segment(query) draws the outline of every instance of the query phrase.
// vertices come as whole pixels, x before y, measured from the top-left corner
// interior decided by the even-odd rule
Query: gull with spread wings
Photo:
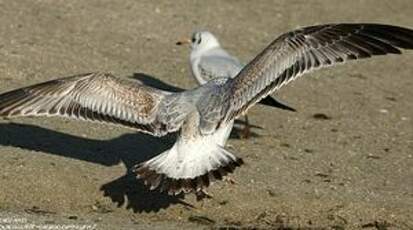
[[[193,76],[199,85],[204,84],[209,81],[216,78],[233,78],[241,71],[244,66],[237,58],[229,54],[226,50],[222,48],[216,37],[210,31],[198,31],[193,33],[191,39],[183,39],[177,42],[176,45],[190,44],[191,50],[189,59],[192,73]],[[257,103],[285,110],[294,111],[296,110],[282,103],[270,96],[266,96]],[[245,125],[240,134],[240,138],[249,138],[250,134],[250,126],[248,116],[245,114]]]
[[[233,126],[234,119],[246,113],[250,107],[271,93],[300,76],[313,70],[352,60],[387,54],[400,54],[402,49],[413,49],[413,30],[396,26],[375,24],[329,24],[302,28],[282,35],[275,40],[248,64],[233,78],[215,78],[194,89],[176,93],[165,91],[150,87],[136,81],[118,78],[108,73],[89,73],[50,81],[0,94],[0,117],[37,116],[58,116],[125,126],[150,135],[161,136],[173,132],[178,132],[177,140],[170,149],[145,162],[138,164],[134,170],[141,179],[152,189],[158,188],[171,194],[198,192],[209,186],[212,181],[221,179],[244,162],[223,147]]]

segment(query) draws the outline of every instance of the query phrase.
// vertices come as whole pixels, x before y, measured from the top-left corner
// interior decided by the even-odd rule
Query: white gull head
[[[194,32],[191,38],[191,50],[192,48],[191,56],[195,56],[202,55],[203,52],[219,47],[220,47],[220,45],[216,37],[211,33],[207,31],[196,31],[198,32]]]

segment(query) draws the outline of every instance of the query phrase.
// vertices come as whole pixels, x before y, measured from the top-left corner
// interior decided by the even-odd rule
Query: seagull
[[[401,54],[401,49],[413,49],[413,30],[397,26],[377,24],[328,24],[301,28],[284,34],[274,40],[233,78],[215,78],[196,88],[180,92],[170,92],[150,87],[141,82],[116,77],[108,73],[88,73],[45,82],[0,94],[0,117],[41,116],[57,116],[125,126],[150,135],[162,136],[176,131],[178,137],[172,147],[149,160],[136,165],[133,170],[151,190],[157,189],[172,195],[183,193],[197,193],[207,188],[213,181],[222,179],[243,164],[243,160],[224,148],[235,119],[244,114],[257,102],[303,74],[322,68],[349,61],[387,54]]]
[[[200,86],[213,79],[218,78],[233,78],[239,73],[244,66],[236,57],[230,55],[226,50],[222,48],[216,37],[210,31],[198,31],[193,33],[191,39],[183,39],[177,42],[176,45],[190,44],[191,48],[190,57],[190,63],[192,75]],[[292,111],[296,111],[295,109],[283,104],[270,96],[268,96],[259,101],[259,103],[270,106],[277,107],[281,109]],[[245,114],[245,126],[240,135],[241,138],[249,138],[250,134],[250,126],[248,116]]]

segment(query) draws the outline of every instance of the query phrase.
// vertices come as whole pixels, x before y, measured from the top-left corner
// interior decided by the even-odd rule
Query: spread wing
[[[234,78],[226,83],[230,92],[229,99],[230,103],[226,119],[230,120],[245,112],[253,105],[261,99],[277,89],[309,71],[330,66],[350,60],[367,58],[378,55],[393,54],[401,54],[400,49],[413,49],[413,30],[390,25],[370,24],[328,24],[303,28],[282,35],[274,41],[256,57]]]
[[[179,98],[174,94],[144,85],[137,81],[117,78],[110,74],[106,73],[89,73],[50,81],[0,94],[0,116],[4,117],[27,116],[60,116],[99,122],[121,125],[136,129],[139,131],[157,136],[176,131],[181,126],[184,113],[175,112],[179,102]]]

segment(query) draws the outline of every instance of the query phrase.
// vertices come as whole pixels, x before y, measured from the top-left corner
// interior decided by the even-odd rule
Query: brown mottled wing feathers
[[[330,24],[303,28],[285,34],[276,39],[240,72],[234,79],[230,80],[227,84],[230,94],[229,99],[230,103],[226,119],[230,120],[244,113],[253,105],[262,98],[301,75],[312,70],[329,66],[349,60],[367,58],[377,55],[394,54],[401,54],[400,49],[413,49],[413,30],[395,26],[375,24]]]
[[[87,120],[121,125],[136,129],[142,132],[158,136],[174,131],[178,128],[179,124],[169,123],[159,118],[158,113],[161,108],[163,101],[170,93],[152,88],[131,80],[117,78],[110,74],[106,73],[89,73],[50,81],[27,87],[11,91],[0,95],[0,116],[6,117],[21,116],[62,116]],[[164,113],[162,119],[167,117]],[[168,119],[173,121],[173,118],[168,117]]]

